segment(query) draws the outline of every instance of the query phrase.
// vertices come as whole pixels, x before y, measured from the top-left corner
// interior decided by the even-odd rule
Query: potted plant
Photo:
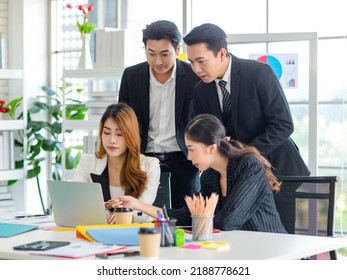
[[[27,125],[26,129],[27,145],[27,155],[25,159],[19,159],[15,163],[15,168],[23,168],[24,164],[24,160],[26,160],[28,168],[27,177],[29,179],[35,178],[36,180],[42,208],[44,213],[47,212],[43,202],[39,177],[41,170],[41,164],[47,157],[47,152],[51,161],[52,179],[57,180],[61,180],[61,174],[62,144],[61,140],[62,136],[62,87],[58,87],[58,92],[53,90],[47,86],[40,87],[45,94],[37,96],[35,101],[29,107],[27,113]],[[66,107],[66,119],[73,120],[83,120],[88,109],[81,101],[71,98],[66,98],[69,104]],[[82,146],[76,146],[65,149],[66,155],[66,169],[72,169],[76,167],[83,150]],[[8,103],[9,115],[11,119],[21,119],[23,112],[17,112],[22,102],[22,98],[17,98]],[[66,97],[74,93],[81,94],[83,89],[74,87],[71,83],[68,83],[64,93]],[[23,151],[24,140],[22,131],[18,131],[18,134],[15,140],[15,146],[20,148]],[[36,120],[39,113],[45,113],[45,120]],[[17,180],[10,180],[7,185],[13,185]]]
[[[79,69],[92,69],[93,65],[90,52],[90,43],[91,33],[94,29],[95,27],[92,21],[89,20],[89,14],[94,10],[93,5],[87,5],[89,6],[85,7],[82,5],[78,5],[77,8],[73,8],[73,4],[69,3],[65,6],[69,9],[77,9],[77,13],[76,11],[77,17],[77,25],[82,41],[82,47],[81,54],[79,62]],[[82,12],[82,17],[83,19],[81,23],[80,20],[81,16],[79,12]]]

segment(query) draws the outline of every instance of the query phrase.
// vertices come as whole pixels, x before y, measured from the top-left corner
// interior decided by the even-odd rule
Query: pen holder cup
[[[133,220],[133,210],[129,208],[115,208],[114,211],[115,219],[115,223],[118,224],[131,224]]]
[[[161,237],[160,230],[156,228],[140,228],[139,233],[140,257],[151,258],[158,258],[159,254]]]
[[[175,219],[170,219],[168,222],[165,218],[164,220],[160,220],[155,222],[155,225],[159,230],[161,238],[160,239],[160,246],[163,247],[167,247],[174,246],[175,244],[175,228],[177,220]]]
[[[212,239],[213,235],[213,217],[215,216],[191,216],[192,218],[192,240],[195,241],[207,241]]]

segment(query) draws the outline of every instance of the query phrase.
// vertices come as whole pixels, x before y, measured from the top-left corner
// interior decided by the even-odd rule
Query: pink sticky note
[[[201,247],[201,245],[193,244],[189,244],[182,246],[179,248],[192,249],[200,249]]]

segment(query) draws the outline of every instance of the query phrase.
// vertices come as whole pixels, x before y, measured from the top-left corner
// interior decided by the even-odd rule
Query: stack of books
[[[95,92],[91,92],[87,93],[87,97],[88,99],[86,103],[86,107],[89,109],[88,112],[88,120],[95,120],[99,121],[101,118],[107,107],[112,104],[118,102],[118,92],[116,91],[93,91]]]
[[[143,43],[141,42],[142,34],[136,32],[132,30],[121,30],[113,28],[100,28],[95,30],[95,68],[109,68],[126,67],[141,62],[143,59],[143,55],[144,51],[139,47]]]

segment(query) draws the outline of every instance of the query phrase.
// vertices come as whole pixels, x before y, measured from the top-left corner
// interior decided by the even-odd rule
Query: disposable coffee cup
[[[129,208],[116,208],[114,209],[115,219],[115,223],[118,224],[131,224],[133,219],[133,210]]]
[[[212,239],[213,235],[213,217],[215,216],[191,216],[192,218],[192,240],[195,241],[207,241]]]
[[[146,258],[158,258],[159,254],[161,237],[159,229],[155,228],[140,228],[139,233],[139,234],[140,256]]]

